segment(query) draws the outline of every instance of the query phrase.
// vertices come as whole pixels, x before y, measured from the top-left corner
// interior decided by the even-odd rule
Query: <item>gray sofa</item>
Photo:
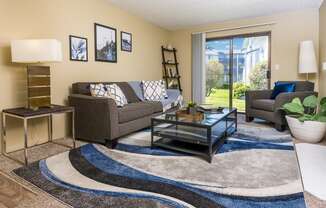
[[[286,128],[286,122],[284,112],[281,108],[285,103],[290,102],[296,97],[300,98],[302,101],[306,96],[314,95],[318,96],[318,92],[314,92],[314,83],[306,81],[285,81],[282,83],[295,83],[296,85],[295,92],[291,93],[281,93],[277,96],[275,100],[270,98],[273,90],[268,90],[246,91],[246,121],[251,122],[255,118],[260,118],[274,123],[277,130],[282,131]]]
[[[118,107],[113,99],[110,98],[96,97],[91,96],[89,85],[98,82],[90,82],[74,83],[72,86],[72,93],[69,97],[69,101],[70,105],[75,107],[75,128],[76,138],[87,141],[105,144],[112,149],[117,143],[117,139],[120,137],[150,126],[150,121],[151,117],[161,114],[165,111],[172,111],[179,108],[182,97],[179,91],[169,89],[167,90],[168,98],[161,101],[145,101],[142,95],[141,82],[137,81],[132,82],[115,82],[121,89],[124,93],[129,103],[123,107]],[[104,84],[111,84],[109,83],[100,82]]]

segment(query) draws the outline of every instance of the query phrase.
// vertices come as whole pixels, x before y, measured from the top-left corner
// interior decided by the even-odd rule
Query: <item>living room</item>
[[[232,207],[326,207],[326,195],[324,185],[326,168],[322,161],[325,156],[325,123],[326,69],[326,3],[321,0],[233,1],[199,1],[71,0],[67,1],[31,0],[0,0],[0,84],[2,89],[0,107],[2,112],[0,170],[0,205],[6,207]],[[263,86],[259,88],[250,85],[256,76],[249,72],[262,62],[264,71]],[[35,55],[27,47],[31,42],[47,45]],[[262,61],[245,51],[259,44]],[[207,71],[211,60],[220,68],[218,73],[209,77]],[[273,89],[284,95],[270,99]],[[244,88],[235,98],[237,82]],[[225,126],[229,127],[218,133],[213,129]],[[199,132],[206,132],[197,139],[192,138]],[[45,91],[31,90],[43,86]],[[248,67],[249,58],[255,67]],[[209,78],[212,86],[208,87]]]

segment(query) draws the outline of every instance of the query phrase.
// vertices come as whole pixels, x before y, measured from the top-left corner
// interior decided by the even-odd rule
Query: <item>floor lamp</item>
[[[29,64],[42,63],[58,62],[62,61],[62,53],[61,44],[59,41],[52,39],[29,39],[27,40],[13,40],[11,43],[11,48],[12,62],[19,63],[23,63],[27,64],[27,80],[28,108],[35,110],[41,107],[51,107],[51,93],[50,66],[41,66],[31,65]]]
[[[306,41],[302,41],[300,44],[299,64],[299,73],[302,74],[306,74],[306,79],[308,82],[309,78],[309,73],[317,73],[318,71],[317,63],[316,58],[313,41],[312,40],[308,40]]]

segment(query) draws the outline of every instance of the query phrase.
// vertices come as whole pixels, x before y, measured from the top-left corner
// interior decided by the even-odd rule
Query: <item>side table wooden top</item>
[[[28,117],[41,115],[46,114],[55,113],[59,113],[69,111],[73,111],[74,109],[74,107],[70,106],[57,105],[53,105],[50,107],[42,107],[36,110],[29,109],[24,107],[12,108],[8,109],[4,109],[3,112],[6,113],[11,114],[22,117]]]

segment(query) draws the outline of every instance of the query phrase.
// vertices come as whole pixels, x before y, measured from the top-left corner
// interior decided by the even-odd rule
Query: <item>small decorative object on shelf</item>
[[[181,118],[187,121],[196,122],[200,121],[204,119],[204,113],[200,112],[196,112],[193,114],[189,114],[188,110],[186,109],[181,110],[177,111],[175,115],[180,119]]]
[[[188,113],[192,115],[195,115],[197,111],[197,104],[195,102],[191,101],[189,103],[188,101],[187,109]]]
[[[197,106],[197,110],[199,111],[208,112],[218,113],[222,113],[224,109],[223,107],[219,107],[212,104],[201,104]]]
[[[170,44],[168,44],[167,47],[168,50],[173,50],[173,46]]]

